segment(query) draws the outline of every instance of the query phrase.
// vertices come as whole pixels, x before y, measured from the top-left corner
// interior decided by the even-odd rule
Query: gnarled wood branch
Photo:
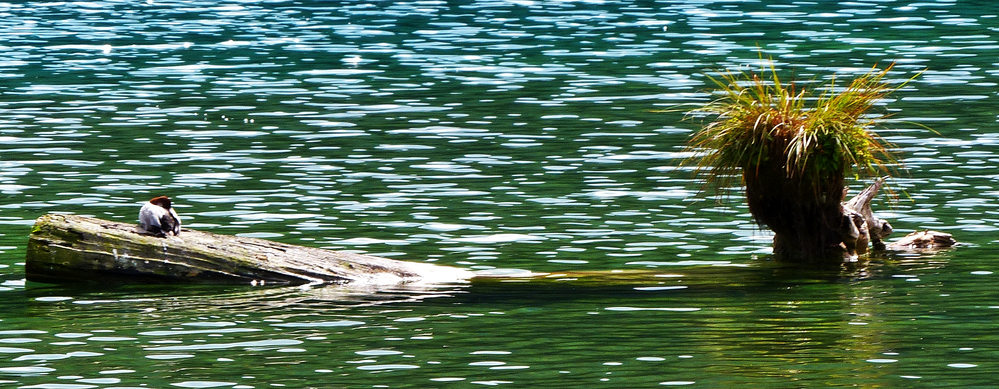
[[[884,239],[893,232],[892,226],[886,221],[874,214],[871,208],[871,202],[884,183],[887,177],[876,179],[874,183],[870,185],[849,201],[843,203],[843,209],[844,219],[849,221],[844,229],[844,243],[850,255],[864,254],[867,250],[868,239],[875,250],[882,250],[887,249],[901,251],[924,249],[937,249],[950,247],[955,245],[956,241],[951,234],[928,230],[914,232],[894,242],[885,244]]]

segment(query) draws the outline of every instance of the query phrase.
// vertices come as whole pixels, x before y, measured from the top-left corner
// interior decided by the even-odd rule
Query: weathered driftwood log
[[[45,282],[102,282],[116,280],[155,282],[304,284],[311,283],[351,284],[359,286],[413,283],[439,283],[464,281],[473,277],[472,272],[457,268],[394,260],[366,255],[298,246],[258,239],[217,234],[186,229],[178,236],[159,237],[142,233],[136,225],[74,215],[48,214],[37,219],[30,235],[25,268],[27,280]]]
[[[929,230],[913,232],[906,236],[894,242],[889,243],[887,246],[888,249],[899,251],[926,250],[931,250],[952,247],[957,243],[951,234]]]
[[[892,233],[893,229],[889,223],[877,217],[871,209],[871,202],[884,183],[885,178],[879,178],[852,199],[843,203],[841,211],[844,216],[844,232],[843,241],[848,255],[855,256],[868,252],[868,242],[876,249],[881,249],[885,247],[883,239]],[[846,188],[844,188],[844,198],[846,195]]]
[[[883,240],[893,232],[892,226],[887,222],[877,217],[871,209],[871,202],[879,189],[883,186],[885,178],[879,178],[871,185],[862,191],[852,199],[843,204],[843,213],[852,222],[847,234],[850,238],[857,237],[854,239],[855,245],[847,247],[849,251],[855,254],[864,254],[867,250],[867,243],[868,239],[875,250],[889,249],[899,251],[905,251],[923,249],[937,249],[955,246],[956,241],[951,234],[929,230],[913,232],[894,242],[885,244]],[[844,189],[844,197],[846,193]]]

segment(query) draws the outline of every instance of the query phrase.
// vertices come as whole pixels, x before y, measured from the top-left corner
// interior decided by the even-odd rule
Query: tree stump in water
[[[882,175],[895,159],[889,145],[869,129],[877,123],[871,114],[888,95],[902,87],[890,85],[885,78],[896,64],[892,63],[880,70],[875,67],[842,87],[832,81],[818,93],[782,81],[775,66],[758,74],[726,73],[719,79],[710,78],[717,84],[717,97],[696,109],[695,113],[714,115],[715,119],[693,135],[689,143],[691,149],[698,153],[698,166],[710,169],[708,181],[723,182],[741,172],[750,212],[757,223],[774,231],[774,257],[780,261],[824,267],[836,266],[856,259],[872,241],[879,247],[880,237],[890,231],[873,219],[869,207],[870,199],[880,185],[880,181],[855,199],[843,204],[845,178],[850,174],[857,176]]]
[[[26,262],[26,278],[30,281],[53,282],[98,282],[113,281],[178,283],[249,283],[287,284],[330,283],[362,286],[419,283],[440,283],[465,281],[474,276],[472,272],[458,268],[394,260],[367,255],[291,245],[259,239],[216,234],[187,229],[177,236],[159,237],[142,233],[136,225],[74,215],[48,214],[37,219],[29,239]]]
[[[818,223],[811,224],[811,237],[819,236],[826,240],[805,240],[803,245],[801,235],[797,231],[789,238],[784,230],[775,229],[774,252],[778,260],[800,261],[805,258],[807,262],[816,262],[837,263],[836,259],[842,258],[846,262],[855,262],[859,256],[868,252],[869,245],[877,250],[911,251],[921,249],[939,249],[953,246],[957,243],[950,234],[931,230],[913,232],[897,241],[887,244],[883,241],[893,232],[892,226],[875,215],[871,208],[871,202],[884,183],[885,178],[877,178],[875,182],[848,201],[841,203],[834,217],[820,218]],[[799,226],[805,224],[801,217],[792,218]],[[848,193],[844,187],[843,198]],[[830,224],[827,220],[835,221]]]
[[[775,230],[774,251],[776,259],[785,261],[835,264],[841,259],[847,262],[856,261],[859,255],[867,253],[869,245],[878,250],[889,248],[893,250],[907,250],[912,248],[933,247],[939,248],[952,246],[956,243],[949,234],[932,231],[911,234],[899,241],[886,246],[883,240],[893,232],[891,225],[875,215],[871,208],[871,202],[884,183],[885,178],[877,178],[875,182],[848,201],[843,202],[834,208],[829,204],[821,204],[817,202],[808,202],[791,205],[784,209],[778,209],[772,198],[750,198],[750,204],[772,204],[773,208],[758,212],[771,217],[762,221]],[[786,196],[801,197],[790,188],[770,187],[763,192],[782,201],[790,200]],[[843,188],[842,198],[848,193]],[[808,219],[804,215],[812,216],[810,224]]]

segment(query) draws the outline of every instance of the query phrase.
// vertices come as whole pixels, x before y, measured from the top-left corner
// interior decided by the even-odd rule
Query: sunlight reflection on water
[[[660,3],[503,1],[370,3],[293,1],[212,3],[168,0],[140,2],[0,3],[0,79],[0,255],[0,291],[10,295],[0,311],[0,385],[149,385],[188,387],[309,386],[320,380],[344,386],[454,382],[538,386],[606,381],[616,386],[689,385],[807,385],[836,371],[836,384],[898,386],[917,380],[952,386],[985,385],[991,347],[990,234],[997,229],[995,153],[996,17],[987,6],[959,3],[793,4],[686,1]],[[885,139],[895,144],[906,169],[889,181],[901,201],[875,205],[900,233],[928,228],[953,232],[966,245],[951,254],[896,254],[859,279],[820,283],[769,268],[770,234],[753,225],[736,187],[705,195],[682,146],[701,118],[682,121],[686,104],[709,100],[707,76],[772,66],[806,85],[857,74],[895,60],[897,83],[926,70],[886,103]],[[99,291],[24,287],[24,239],[34,219],[45,212],[73,212],[133,222],[138,204],[157,194],[170,194],[188,227],[468,267],[481,273],[512,277],[570,270],[667,270],[680,276],[593,287],[582,274],[552,277],[552,285],[385,291],[292,290],[208,291]],[[276,365],[284,375],[247,372]]]

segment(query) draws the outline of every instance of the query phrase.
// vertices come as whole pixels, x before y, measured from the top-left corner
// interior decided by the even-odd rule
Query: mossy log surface
[[[139,232],[138,225],[67,214],[47,214],[37,219],[29,239],[26,262],[26,277],[29,281],[48,282],[84,282],[229,283],[303,284],[318,283],[353,285],[357,286],[460,282],[471,278],[474,273],[458,268],[395,260],[373,256],[292,245],[259,239],[218,234],[187,229],[177,236],[159,237]]]

